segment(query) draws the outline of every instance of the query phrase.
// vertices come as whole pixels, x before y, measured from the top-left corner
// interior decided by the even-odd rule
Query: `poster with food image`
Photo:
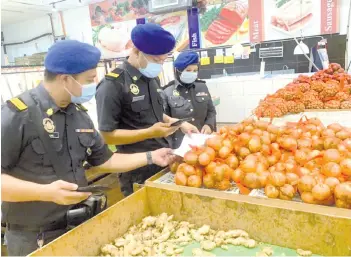
[[[136,20],[131,20],[129,21],[119,22],[97,26],[92,28],[93,32],[93,42],[96,47],[99,48],[102,54],[102,59],[106,59],[123,57],[127,57],[132,47],[131,37],[131,33],[132,29],[136,26]]]
[[[154,15],[146,19],[148,23],[153,23],[157,24],[161,26],[166,30],[170,32],[175,38],[177,42],[174,50],[179,52],[185,50],[189,48],[189,40],[188,29],[187,12],[185,11],[178,11],[180,12],[175,12],[166,14],[158,15]]]
[[[269,0],[264,2],[264,15],[266,32],[265,33],[265,40],[269,40],[289,38],[302,35],[306,36],[317,35],[321,34],[321,1],[309,0]]]
[[[91,24],[93,27],[102,25],[121,21],[134,20],[145,17],[148,13],[148,7],[147,5],[148,1],[142,0],[107,0],[100,2],[89,5],[90,16],[91,20]]]
[[[248,0],[233,0],[231,1],[225,1],[219,4],[207,6],[206,10],[200,17],[200,23],[203,47],[214,47],[224,45],[232,45],[238,42],[244,43],[245,42],[249,42],[249,35]]]

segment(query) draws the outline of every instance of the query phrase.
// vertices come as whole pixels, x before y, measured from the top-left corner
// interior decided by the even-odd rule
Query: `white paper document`
[[[193,134],[189,135],[187,133],[184,137],[182,142],[179,148],[173,151],[174,154],[179,156],[184,157],[185,153],[192,149],[191,148],[190,145],[193,146],[203,146],[205,143],[206,139],[213,137],[214,135],[197,134]]]

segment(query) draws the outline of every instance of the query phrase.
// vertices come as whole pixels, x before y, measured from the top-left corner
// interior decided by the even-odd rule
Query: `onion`
[[[221,147],[218,153],[219,157],[223,159],[226,159],[229,155],[231,151],[232,150],[228,147],[226,146],[222,146],[224,147]]]
[[[316,125],[312,124],[306,124],[304,128],[305,130],[311,132],[309,133],[315,134],[317,132],[317,128]]]
[[[200,177],[195,175],[191,175],[193,176],[189,176],[187,181],[187,185],[190,187],[194,187],[199,188],[202,186],[202,181]]]
[[[260,151],[262,147],[260,140],[260,138],[258,137],[254,137],[249,141],[248,146],[251,153],[255,153]]]
[[[217,188],[219,190],[226,190],[230,188],[231,186],[230,182],[227,180],[223,180],[215,184],[215,188]]]
[[[267,185],[269,176],[270,176],[270,172],[264,171],[263,172],[259,172],[257,173],[259,177],[259,182],[260,180],[261,187],[265,187]]]
[[[267,130],[267,129],[270,124],[269,122],[257,120],[255,123],[256,127],[262,130]]]
[[[267,130],[268,132],[273,134],[277,135],[279,131],[279,127],[278,127],[274,125],[270,124],[269,126],[268,124]]]
[[[214,150],[219,151],[219,150],[222,146],[222,139],[223,141],[222,137],[218,136],[213,137],[209,138],[206,141],[206,145],[209,147],[213,148]]]
[[[182,172],[178,172],[180,171],[176,172],[175,179],[175,184],[177,185],[186,186],[187,184],[187,176]]]
[[[200,166],[196,166],[195,169],[195,175],[200,177],[202,180],[202,178],[204,174],[204,168]]]
[[[271,150],[269,146],[270,145],[263,144],[261,150],[261,151],[265,156],[266,154],[266,156],[271,154]]]
[[[177,171],[178,172],[183,172],[184,174],[184,170],[186,166],[189,166],[185,163],[182,163],[178,166]]]
[[[290,134],[290,136],[296,139],[297,139],[302,135],[302,131],[301,129],[297,129],[293,128],[295,129],[291,129],[288,134]]]
[[[331,206],[332,206],[336,203],[335,202],[333,195],[330,196],[330,197],[324,200],[320,201],[321,200],[316,200],[316,204]]]
[[[203,178],[203,183],[206,188],[214,188],[215,184],[214,180],[211,174],[206,174]]]
[[[299,169],[298,167],[297,174],[301,177],[307,175],[309,175],[311,173],[310,169],[309,169],[305,167],[300,167]]]
[[[176,173],[177,170],[180,164],[180,163],[176,161],[174,162],[170,165],[170,170],[172,173]]]
[[[205,147],[204,149],[204,153],[205,151],[209,156],[211,161],[213,161],[215,159],[216,155],[216,153],[214,149],[210,147]]]
[[[250,133],[253,135],[262,136],[263,135],[263,131],[260,129],[255,129]]]
[[[267,166],[261,162],[258,162],[256,168],[256,172],[258,173],[267,171]]]
[[[312,140],[308,138],[301,138],[303,139],[299,139],[297,140],[298,148],[300,149],[307,148],[311,148],[312,146]]]
[[[198,158],[198,161],[200,165],[205,166],[209,165],[210,161],[211,163],[210,155],[206,152],[204,152],[200,154]]]
[[[342,183],[336,186],[334,193],[335,193],[335,197],[340,200],[351,203],[351,182],[344,182],[346,183]]]
[[[337,207],[342,208],[351,209],[351,203],[349,203],[339,199],[337,199],[335,203]]]
[[[281,144],[280,144],[282,148],[284,148],[286,150],[291,151],[295,151],[297,148],[297,143],[296,139],[295,139],[291,137],[284,137],[286,138],[282,138]]]
[[[331,129],[326,129],[322,132],[322,136],[325,137],[335,137],[335,131]]]
[[[312,139],[312,148],[318,150],[323,150],[324,148],[324,141],[320,138],[316,138],[318,139]]]
[[[301,177],[298,183],[298,189],[300,193],[305,192],[311,192],[313,188],[316,184],[316,181],[312,176],[306,175],[302,177]]]
[[[224,178],[224,174],[226,170],[225,166],[221,164],[219,165],[217,165],[214,169],[213,174],[214,180],[218,182],[223,180]]]
[[[339,180],[336,178],[332,177],[328,177],[327,179],[326,177],[325,184],[328,185],[332,193],[333,192],[334,192],[335,187],[339,184],[340,184]]]
[[[272,155],[268,156],[267,157],[267,161],[268,161],[270,166],[271,166],[275,165],[278,161],[278,158],[276,156]]]
[[[269,186],[268,184],[265,188],[265,195],[269,198],[278,198],[279,194],[279,190],[275,187],[274,186],[269,184]]]
[[[325,184],[317,184],[313,187],[312,192],[312,194],[314,198],[314,199],[322,201],[328,199],[331,195],[330,187]]]
[[[307,159],[307,155],[304,151],[300,150],[297,150],[295,153],[295,159],[299,164],[304,165],[302,164],[306,163]]]
[[[340,162],[340,164],[342,174],[347,176],[351,176],[351,158],[348,158],[343,160]]]
[[[293,186],[297,185],[299,181],[299,177],[294,173],[288,172],[290,173],[286,173],[286,175],[287,183]]]
[[[303,202],[311,204],[315,204],[315,201],[313,196],[311,192],[304,192],[301,194],[301,198]]]
[[[242,158],[244,158],[250,154],[250,150],[249,149],[245,147],[241,147],[239,150],[238,155]]]
[[[187,151],[189,152],[185,153],[184,158],[184,160],[187,164],[192,165],[196,165],[198,160],[198,156],[195,152],[191,151]]]
[[[230,152],[233,148],[233,144],[231,140],[227,138],[223,140],[222,145],[228,147],[230,150]]]
[[[326,177],[318,172],[314,173],[316,174],[312,174],[310,175],[314,176],[315,179],[317,184],[320,183],[320,184],[324,184]]]
[[[328,177],[339,177],[341,174],[341,169],[339,165],[337,163],[333,162],[329,162],[324,165],[323,166],[321,172],[324,175]]]
[[[244,131],[247,132],[251,132],[255,129],[254,128],[252,125],[248,125],[244,127]]]
[[[232,180],[237,183],[242,183],[243,180],[245,176],[245,173],[239,168],[238,168],[234,170],[232,174]]]
[[[286,177],[283,173],[276,171],[277,172],[272,172],[269,177],[269,182],[274,186],[280,187],[284,185],[286,182]]]
[[[244,186],[245,186],[252,189],[261,188],[261,186],[259,178],[257,174],[255,173],[247,173],[244,178],[243,182]]]
[[[239,165],[239,161],[237,157],[233,154],[230,154],[225,161],[228,166],[233,169],[236,169]]]
[[[245,160],[241,162],[240,167],[245,173],[255,172],[257,167],[257,160],[249,159],[245,159]]]
[[[243,134],[240,134],[238,138],[239,138],[240,142],[244,145],[248,145],[246,144],[250,141],[251,137],[250,134],[246,133],[241,133]]]
[[[225,170],[224,175],[224,180],[228,180],[229,181],[231,180],[232,174],[234,171],[234,170],[230,168],[227,164],[221,164],[223,165]]]
[[[343,142],[343,143],[348,150],[351,151],[351,138],[347,139],[346,138]]]
[[[184,166],[184,170],[183,172],[187,177],[188,175],[188,177],[192,175],[196,175],[195,168],[193,166],[186,164],[186,166]]]
[[[325,151],[323,155],[323,159],[324,163],[332,162],[339,163],[341,159],[341,157],[339,151],[335,149],[329,149]]]
[[[324,148],[327,149],[337,149],[338,145],[340,144],[341,140],[335,137],[327,137],[326,139],[325,137],[324,144]]]
[[[290,160],[286,162],[285,165],[285,170],[287,173],[296,172],[297,165],[296,165],[295,161],[291,162],[290,161]]]
[[[234,125],[232,128],[233,131],[237,133],[241,133],[242,132],[244,128],[243,124],[239,123],[239,124]]]
[[[329,125],[328,124],[327,129],[330,129],[334,131],[335,132],[337,132],[343,129],[343,128],[340,124],[336,123],[334,123]]]
[[[345,130],[342,130],[336,133],[336,137],[342,140],[344,140],[351,137],[351,136],[349,132]]]
[[[295,193],[295,190],[292,185],[288,184],[285,184],[284,186],[280,188],[280,191],[279,198],[285,200],[290,200],[294,197]]]
[[[210,162],[210,164],[205,167],[205,169],[206,173],[211,174],[213,174],[213,172],[215,168],[217,165],[215,162]]]
[[[285,170],[285,164],[281,162],[278,162],[275,166],[277,171],[282,172],[286,171]]]

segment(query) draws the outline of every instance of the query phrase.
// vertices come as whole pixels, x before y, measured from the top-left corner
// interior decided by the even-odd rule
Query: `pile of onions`
[[[351,158],[351,129],[344,127],[337,123],[324,127],[321,121],[316,118],[301,120],[295,123],[288,123],[284,126],[276,126],[267,122],[250,118],[232,127],[224,127],[213,137],[207,139],[204,146],[194,148],[185,154],[184,163],[176,162],[170,166],[171,172],[175,173],[175,181],[178,185],[194,187],[201,187],[226,190],[236,183],[240,189],[245,187],[245,193],[253,189],[264,188],[267,197],[288,200],[292,200],[296,194],[300,194],[302,201],[307,203],[329,205],[335,204],[339,207],[350,208]]]

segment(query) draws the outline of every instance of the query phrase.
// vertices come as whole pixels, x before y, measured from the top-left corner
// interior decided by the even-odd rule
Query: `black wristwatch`
[[[148,165],[152,165],[153,163],[152,157],[152,153],[150,151],[146,153],[147,159],[147,163]]]

